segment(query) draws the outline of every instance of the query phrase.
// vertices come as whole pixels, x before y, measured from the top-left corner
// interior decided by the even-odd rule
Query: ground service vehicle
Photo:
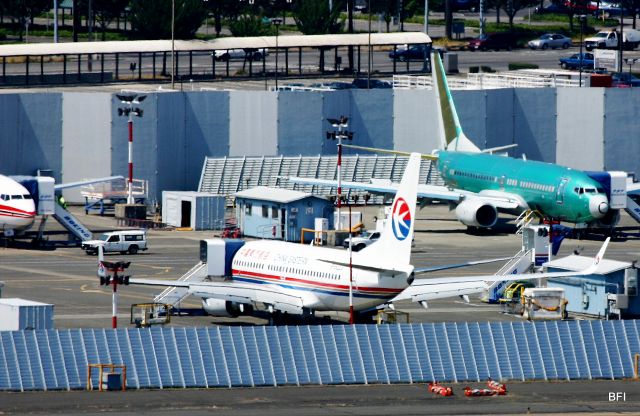
[[[580,54],[574,54],[569,57],[561,58],[559,63],[562,68],[567,69],[578,69],[582,66],[582,69],[594,69],[594,55],[591,53],[583,53],[581,58]]]
[[[352,251],[358,251],[371,244],[378,240],[380,236],[380,232],[376,232],[364,231],[360,236],[348,238],[344,240],[343,245],[345,248],[349,248],[349,242],[352,241]]]
[[[111,252],[119,252],[123,254],[136,254],[140,251],[144,251],[148,249],[147,245],[146,234],[145,230],[129,230],[125,231],[115,231],[102,234],[98,240],[89,240],[82,243],[81,248],[88,254],[98,254],[98,247],[102,247],[104,253]]]
[[[599,32],[593,36],[585,39],[584,44],[587,51],[590,51],[597,48],[600,49],[617,49],[619,46],[618,42],[619,38],[619,33],[616,29],[611,31],[603,31]],[[629,50],[635,49],[640,43],[640,31],[629,29],[625,29],[622,35],[624,49]]]

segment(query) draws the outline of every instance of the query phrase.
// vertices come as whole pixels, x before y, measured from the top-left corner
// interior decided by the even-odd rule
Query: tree
[[[92,10],[98,21],[102,32],[102,40],[105,41],[106,29],[113,20],[122,15],[129,3],[129,0],[92,0]]]
[[[371,0],[371,12],[373,13],[382,14],[384,19],[386,23],[386,31],[389,32],[390,30],[390,23],[392,19],[398,12],[398,2],[395,0]]]
[[[524,8],[533,6],[537,4],[538,0],[506,0],[502,7],[508,17],[509,21],[509,28],[512,33],[514,29],[513,23],[516,12]]]
[[[343,0],[335,0],[333,3],[333,8],[330,12],[327,0],[299,0],[294,7],[294,17],[298,30],[306,35],[339,33],[344,25],[344,20],[338,21],[340,13],[344,6]]]
[[[130,5],[131,11],[131,23],[134,37],[141,39],[167,39],[171,38],[171,30],[172,0],[132,0]],[[201,0],[175,0],[175,38],[182,39],[192,39],[206,17],[206,10],[203,5]]]
[[[262,16],[250,15],[241,16],[235,21],[230,22],[229,28],[234,37],[263,36],[270,34],[270,26],[264,23],[263,22]]]
[[[2,3],[3,12],[12,17],[18,24],[19,36],[21,42],[23,39],[23,31],[28,21],[29,22],[33,22],[34,17],[51,7],[49,0],[3,0]]]

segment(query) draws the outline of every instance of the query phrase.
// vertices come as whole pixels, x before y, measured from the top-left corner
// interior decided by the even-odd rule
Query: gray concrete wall
[[[604,169],[604,158],[603,135],[605,118],[604,117],[604,88],[557,88],[556,153],[556,163],[578,169],[589,170],[597,170]],[[637,132],[637,119],[634,123]]]
[[[62,182],[72,182],[90,178],[111,176],[111,151],[112,95],[108,93],[69,93],[62,94],[62,170],[61,175]],[[83,201],[79,188],[65,190],[63,194],[67,201],[78,202]]]
[[[61,180],[62,164],[62,95],[58,93],[25,93],[21,94],[0,94],[0,173],[5,174],[35,175],[37,169],[51,169],[57,181]]]
[[[350,118],[349,129],[354,132],[354,144],[428,152],[437,147],[438,134],[432,92],[428,90],[349,90],[322,92],[266,92],[262,91],[149,93],[140,107],[144,109],[144,117],[134,119],[134,177],[150,180],[150,199],[159,198],[162,190],[192,190],[196,188],[205,156],[246,155],[299,155],[336,154],[335,142],[326,139],[326,132],[332,129],[326,119],[344,115]],[[640,147],[636,140],[640,125],[640,89],[509,89],[453,92],[462,125],[468,137],[482,148],[514,143],[519,145],[513,154],[583,169],[617,169],[640,172],[636,156]],[[8,174],[33,174],[37,168],[52,168],[58,181],[114,174],[127,175],[127,118],[118,116],[117,109],[123,105],[111,93],[62,93],[0,94],[0,172]]]
[[[229,113],[229,156],[246,156],[277,155],[278,151],[277,140],[279,119],[278,114],[278,97],[276,93],[264,92],[257,94],[252,91],[235,91],[230,93],[230,98],[228,107]]]

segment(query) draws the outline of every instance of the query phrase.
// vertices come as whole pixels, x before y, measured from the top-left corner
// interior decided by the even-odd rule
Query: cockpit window
[[[584,188],[580,187],[576,187],[575,189],[574,187],[574,192],[576,192],[578,194],[583,194],[584,192]]]
[[[22,196],[23,195],[12,195],[11,198],[13,200],[23,199]]]
[[[596,193],[596,189],[594,188],[586,188],[585,191],[587,193]]]
[[[603,188],[599,187],[597,189],[597,193],[604,194],[605,192],[605,190]]]
[[[33,198],[32,197],[30,194],[24,194],[23,197],[25,200],[29,200]]]
[[[10,200],[10,196],[5,194],[1,194],[0,197],[0,199],[6,201]]]

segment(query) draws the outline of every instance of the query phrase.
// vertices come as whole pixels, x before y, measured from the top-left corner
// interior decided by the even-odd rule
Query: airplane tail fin
[[[471,142],[465,135],[460,124],[456,110],[449,88],[442,61],[438,52],[432,52],[432,69],[433,89],[436,97],[440,128],[440,146],[444,150],[475,152],[480,152],[480,149]]]
[[[415,221],[417,194],[417,189],[419,180],[421,157],[420,153],[412,153],[409,159],[403,176],[396,193],[390,215],[386,220],[384,228],[378,241],[363,249],[354,255],[354,259],[360,264],[388,269],[396,269],[410,264],[410,260]]]

